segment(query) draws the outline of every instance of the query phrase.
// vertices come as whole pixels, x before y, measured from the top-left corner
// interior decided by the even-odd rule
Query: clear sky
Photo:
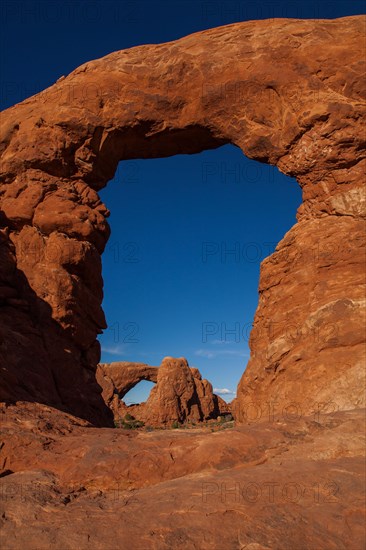
[[[257,291],[260,261],[268,255],[295,221],[296,210],[301,201],[300,189],[295,181],[280,174],[277,169],[249,160],[233,145],[195,155],[181,155],[165,159],[137,160],[120,163],[115,178],[100,195],[112,212],[110,219],[112,235],[103,258],[103,274],[105,286],[104,308],[109,327],[101,337],[102,361],[130,360],[159,365],[164,355],[183,356],[219,389],[234,391],[248,360],[248,337],[258,298]],[[150,0],[118,1],[3,1],[0,6],[1,29],[0,38],[1,87],[0,106],[4,109],[47,87],[82,63],[131,46],[169,41],[200,30],[239,21],[277,17],[314,18],[331,18],[364,13],[366,5],[361,1],[326,0],[312,1],[215,1],[158,1]],[[146,398],[151,385],[140,383],[129,395],[130,402]],[[222,396],[231,401],[234,393],[227,393]]]

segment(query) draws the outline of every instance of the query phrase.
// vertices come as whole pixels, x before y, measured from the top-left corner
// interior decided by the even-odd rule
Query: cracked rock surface
[[[123,549],[134,550],[222,550],[226,549],[277,550],[361,549],[365,546],[364,440],[365,410],[318,413],[309,417],[295,418],[273,417],[213,433],[209,429],[136,431],[93,427],[85,421],[43,405],[26,403],[0,409],[3,443],[0,453],[0,517],[2,546],[8,550],[37,550],[44,548],[55,550]]]

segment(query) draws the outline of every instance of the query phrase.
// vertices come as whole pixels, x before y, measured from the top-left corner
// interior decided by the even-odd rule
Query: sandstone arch
[[[211,383],[202,377],[198,369],[189,367],[188,362],[185,358],[177,359],[165,356],[160,367],[153,367],[143,363],[117,362],[107,364],[103,363],[98,365],[96,376],[98,382],[103,389],[102,395],[105,402],[114,414],[114,419],[117,423],[128,413],[150,426],[170,426],[174,422],[197,422],[216,418],[220,415],[230,414],[231,410],[229,405],[217,395],[214,394]],[[146,380],[157,384],[151,389],[148,399],[143,403],[132,405],[126,405],[123,398],[128,392],[142,380]]]
[[[365,201],[362,186],[365,166],[363,130],[365,99],[362,79],[364,52],[362,48],[365,18],[360,16],[331,20],[274,20],[239,23],[198,33],[167,44],[142,46],[114,53],[95,61],[88,62],[43,92],[2,113],[0,222],[1,226],[1,357],[2,400],[34,400],[60,407],[102,425],[112,420],[94,377],[101,350],[95,336],[106,326],[102,306],[101,254],[109,235],[108,212],[96,193],[112,178],[119,160],[167,156],[180,153],[192,153],[230,143],[238,145],[248,157],[277,166],[282,172],[296,178],[303,190],[303,202],[298,212],[298,222],[279,244],[275,253],[262,264],[259,288],[260,298],[251,339],[252,358],[238,389],[237,417],[244,422],[246,404],[273,399],[287,405],[300,397],[304,412],[310,412],[313,401],[336,400],[340,409],[362,404],[363,310],[363,217]]]
[[[112,389],[117,391],[121,400],[132,388],[133,388],[140,382],[144,380],[156,383],[158,376],[158,367],[154,367],[143,363],[126,362],[122,361],[108,364],[103,363],[99,364],[100,377],[104,377],[109,379],[113,385]]]

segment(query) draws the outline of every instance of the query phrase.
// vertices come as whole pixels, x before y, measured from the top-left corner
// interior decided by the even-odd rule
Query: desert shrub
[[[230,414],[226,414],[228,415],[219,416],[217,420],[222,424],[223,423],[229,422],[233,420],[233,416]]]
[[[127,415],[122,419],[120,419],[114,422],[116,428],[129,429],[129,430],[136,429],[140,428],[144,426],[144,422],[142,421],[137,420],[133,417],[131,415]]]
[[[172,424],[172,429],[176,429],[179,428],[179,423],[178,421],[174,421]]]
[[[136,429],[144,426],[144,422],[142,421],[136,420],[132,420],[134,421],[126,422],[127,423],[125,424],[130,426],[130,429]]]

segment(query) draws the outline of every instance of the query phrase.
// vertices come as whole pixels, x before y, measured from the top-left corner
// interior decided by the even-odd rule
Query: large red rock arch
[[[110,412],[103,403],[94,373],[101,353],[96,337],[106,325],[102,308],[101,255],[109,235],[108,212],[96,193],[113,177],[118,162],[124,159],[161,157],[182,153],[195,153],[227,143],[238,145],[248,157],[275,165],[283,172],[296,178],[303,190],[303,202],[298,213],[298,222],[279,244],[274,254],[262,263],[259,304],[251,337],[252,358],[239,385],[236,413],[239,420],[245,421],[247,405],[273,400],[284,405],[300,400],[307,413],[315,403],[333,400],[340,409],[362,404],[363,317],[363,219],[365,200],[363,192],[365,92],[363,86],[365,17],[349,17],[336,20],[296,20],[284,19],[239,23],[198,33],[167,44],[142,46],[114,53],[80,67],[43,92],[2,113],[0,213],[1,234],[0,331],[1,393],[2,400],[33,400],[58,406],[102,425],[111,422]]]

